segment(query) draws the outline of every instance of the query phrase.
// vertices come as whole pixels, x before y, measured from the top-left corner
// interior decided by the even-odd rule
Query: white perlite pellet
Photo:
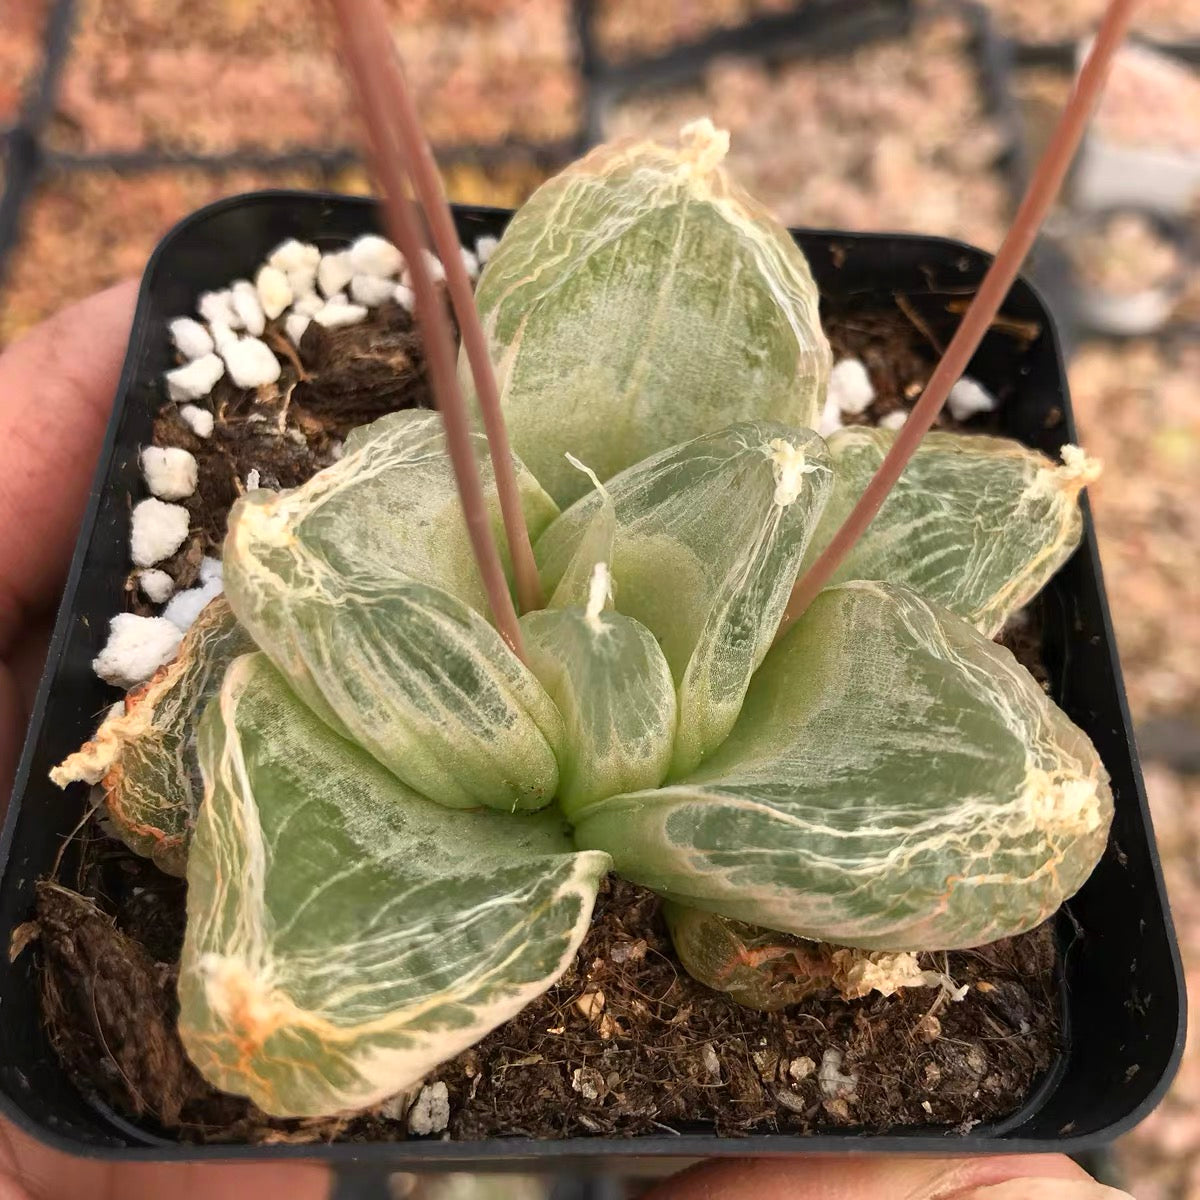
[[[947,405],[953,417],[959,421],[965,421],[980,413],[994,411],[997,406],[997,401],[983,386],[969,376],[964,376],[952,386],[947,399]]]
[[[325,305],[326,299],[315,291],[296,300],[292,307],[291,312],[297,314],[311,317]]]
[[[225,349],[222,354],[231,379],[237,387],[254,388],[275,382],[281,374],[281,364],[269,346],[256,337],[244,337]]]
[[[239,280],[232,285],[232,301],[234,309],[242,325],[250,335],[257,338],[265,331],[266,317],[254,285],[247,280]]]
[[[416,1136],[425,1136],[442,1132],[449,1126],[450,1110],[447,1084],[441,1081],[422,1087],[408,1114],[408,1130]]]
[[[395,286],[393,297],[394,301],[409,312],[414,311],[415,303],[415,294],[411,288],[403,284]]]
[[[294,296],[298,297],[313,294],[316,288],[316,264],[287,272],[288,282],[292,289]]]
[[[403,256],[393,243],[377,235],[364,235],[353,243],[349,251],[352,273],[380,276],[395,276],[401,269],[404,263]]]
[[[293,301],[293,290],[285,272],[268,264],[263,266],[256,275],[255,286],[259,303],[266,317],[273,320],[279,317]]]
[[[294,297],[300,297],[311,293],[315,288],[317,267],[321,257],[320,250],[314,245],[289,239],[276,248],[268,257],[266,265],[284,273]]]
[[[170,575],[161,569],[151,568],[138,572],[138,585],[144,596],[153,603],[162,604],[168,600],[175,590],[175,582]]]
[[[149,446],[142,451],[141,461],[143,473],[150,493],[162,500],[180,500],[192,495],[196,490],[198,479],[198,468],[196,460],[191,453],[181,448]]]
[[[827,396],[822,414],[819,420],[817,432],[823,437],[828,437],[839,429],[843,427],[842,416],[842,411],[838,403],[837,397],[830,391]]]
[[[197,304],[197,310],[200,316],[211,325],[219,324],[234,328],[241,324],[233,304],[233,297],[230,289],[202,293]]]
[[[229,325],[221,322],[216,322],[209,326],[217,354],[223,356],[228,348],[236,344],[239,336]]]
[[[186,632],[207,605],[224,590],[219,561],[206,558],[201,562],[199,586],[175,593],[161,615],[182,632]],[[216,569],[210,566],[206,564],[215,564]]]
[[[184,405],[179,410],[179,416],[198,438],[207,438],[211,436],[214,426],[214,415],[207,410],[194,405]]]
[[[131,527],[131,555],[133,563],[139,567],[148,567],[174,554],[186,539],[189,527],[189,516],[187,508],[151,498],[142,501],[133,508]]]
[[[129,689],[150,679],[156,670],[174,657],[182,639],[182,631],[175,625],[160,617],[145,617],[130,613],[121,613],[111,619],[108,641],[92,664],[94,672],[107,683]]]
[[[842,1069],[843,1063],[843,1055],[841,1051],[832,1048],[824,1051],[818,1073],[818,1079],[822,1095],[828,1098],[849,1098],[855,1095],[859,1076],[854,1072],[844,1073]]]
[[[215,354],[207,354],[184,365],[167,372],[165,376],[169,398],[177,402],[201,399],[209,394],[216,383],[224,373],[224,366],[220,357]]]
[[[850,358],[839,361],[831,370],[828,386],[828,395],[834,399],[841,413],[859,415],[866,411],[875,398],[875,392],[864,364],[858,359]]]
[[[212,353],[214,346],[211,336],[202,324],[189,317],[180,317],[170,322],[169,329],[173,343],[181,355],[189,361],[200,358]]]
[[[330,297],[343,289],[349,284],[355,273],[349,249],[322,255],[317,270],[317,286],[323,296]]]
[[[904,410],[896,410],[881,417],[878,423],[879,427],[885,429],[895,431],[900,429],[906,422],[908,418],[908,412]]]
[[[359,274],[353,277],[350,282],[350,297],[355,303],[369,307],[376,307],[391,298],[396,286],[393,280],[384,277]]]
[[[290,340],[298,347],[305,331],[310,323],[312,318],[308,315],[291,311],[285,319],[285,330]]]
[[[461,255],[464,267],[469,278],[473,281],[477,279],[480,271],[480,264],[476,255],[465,247],[461,247]]]
[[[361,305],[351,304],[343,300],[336,302],[332,299],[314,315],[313,320],[323,327],[332,328],[350,325],[363,320],[368,314],[367,308]]]
[[[499,239],[491,236],[485,236],[478,238],[475,244],[475,254],[478,260],[481,265],[486,265],[492,255],[499,244]]]
[[[296,239],[286,239],[267,256],[266,264],[285,273],[304,270],[308,268],[315,268],[321,257],[319,249],[314,245],[300,242]]]
[[[445,280],[445,270],[441,261],[427,249],[422,251],[422,256],[430,275],[432,281],[435,285]],[[406,265],[401,277],[401,283],[411,286],[412,280],[410,268]]]

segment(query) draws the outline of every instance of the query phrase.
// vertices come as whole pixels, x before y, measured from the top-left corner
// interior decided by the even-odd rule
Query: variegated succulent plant
[[[687,969],[761,1008],[802,1001],[808,982],[840,978],[862,991],[890,972],[912,982],[912,952],[977,945],[1034,927],[1082,885],[1104,849],[1112,808],[1106,773],[1092,745],[992,635],[1050,579],[1081,537],[1077,497],[1093,466],[1074,451],[1061,466],[1008,440],[945,434],[929,437],[835,582],[780,639],[775,636],[795,577],[829,539],[895,435],[863,428],[816,436],[830,360],[808,264],[785,231],[724,174],[722,137],[705,124],[685,130],[678,149],[638,142],[600,148],[544,186],[513,219],[476,293],[516,453],[518,487],[548,606],[522,615],[523,662],[489,621],[437,414],[398,412],[352,434],[341,460],[292,492],[251,492],[233,510],[223,559],[228,604],[184,644],[180,661],[102,732],[75,774],[110,777],[110,804],[135,849],[169,844],[189,879],[187,932],[180,975],[180,1033],[207,1078],[279,1115],[314,1115],[361,1107],[398,1092],[511,1016],[560,976],[585,935],[600,879],[611,869],[662,894]],[[497,540],[503,545],[498,499],[483,436],[474,440]],[[181,713],[192,723],[223,674],[192,743],[180,731]],[[190,753],[204,779],[191,787]]]

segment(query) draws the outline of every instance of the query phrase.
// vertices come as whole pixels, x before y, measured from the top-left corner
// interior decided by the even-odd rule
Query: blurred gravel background
[[[387,0],[395,34],[453,199],[510,206],[520,203],[544,177],[599,137],[628,132],[673,132],[683,120],[706,113],[732,131],[734,172],[790,224],[943,233],[992,249],[999,243],[1025,171],[1069,90],[1078,45],[1103,9],[1103,0],[992,0],[985,6],[910,0]],[[214,198],[264,186],[371,190],[357,154],[355,115],[316,5],[245,0],[0,0],[0,347],[63,304],[141,269],[156,242],[177,219]],[[1171,318],[1150,336],[1110,338],[1078,324],[1069,274],[1047,246],[1034,269],[1063,322],[1076,413],[1088,448],[1108,469],[1093,491],[1106,576],[1196,1018],[1200,1016],[1200,706],[1200,276],[1194,253],[1200,204],[1176,214],[1181,277]],[[1143,0],[1138,31],[1169,54],[1163,80],[1132,71],[1116,77],[1100,126],[1115,139],[1159,145],[1193,163],[1200,154],[1200,0]],[[1200,1200],[1200,1051],[1191,1050],[1167,1103],[1117,1148],[1122,1182],[1141,1200]],[[1059,242],[1068,242],[1078,213],[1068,203],[1054,219]]]

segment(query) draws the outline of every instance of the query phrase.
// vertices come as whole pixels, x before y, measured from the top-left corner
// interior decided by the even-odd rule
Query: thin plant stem
[[[359,0],[359,18],[368,36],[389,47],[385,85],[388,91],[395,129],[413,187],[446,272],[447,283],[482,414],[514,573],[519,605],[524,612],[542,608],[543,600],[539,577],[523,512],[510,445],[501,408],[499,391],[475,301],[473,289],[461,256],[458,236],[428,140],[424,136],[379,0]]]
[[[372,163],[382,186],[384,225],[407,261],[415,298],[415,314],[421,333],[435,400],[443,418],[447,447],[471,544],[497,630],[518,656],[525,658],[516,612],[493,536],[471,437],[466,405],[457,380],[454,343],[449,319],[424,254],[426,248],[418,217],[409,199],[403,153],[390,117],[390,89],[386,86],[388,56],[393,53],[390,38],[382,43],[362,18],[362,0],[332,0],[340,29],[346,60],[368,131]]]
[[[794,586],[780,626],[780,636],[800,617],[831,578],[854,544],[870,524],[924,436],[940,412],[954,383],[961,377],[1005,299],[1059,191],[1106,78],[1112,58],[1124,38],[1137,0],[1111,0],[1091,49],[1052,136],[1040,160],[1011,227],[946,350],[909,417],[861,497],[820,557]]]

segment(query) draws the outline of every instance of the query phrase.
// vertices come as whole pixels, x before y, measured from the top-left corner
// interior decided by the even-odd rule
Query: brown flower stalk
[[[396,133],[403,155],[403,159],[433,239],[434,246],[445,267],[449,291],[480,404],[507,537],[514,568],[519,605],[526,612],[543,607],[540,583],[527,528],[525,524],[509,441],[501,410],[499,392],[470,281],[460,253],[458,236],[429,144],[424,135],[395,50],[382,58],[386,65],[385,86],[390,94]],[[386,46],[392,44],[379,0],[360,0],[358,18],[366,35]]]
[[[445,425],[447,445],[472,546],[496,625],[506,642],[523,659],[523,647],[515,609],[490,526],[478,467],[472,447],[466,404],[457,380],[454,342],[449,320],[423,252],[426,248],[419,217],[408,197],[408,175],[417,156],[405,151],[414,139],[429,154],[408,100],[411,122],[405,137],[399,131],[398,109],[404,108],[393,85],[400,74],[396,53],[378,0],[333,0],[346,60],[368,131],[371,161],[382,186],[384,226],[407,260],[434,395]],[[488,435],[517,578],[533,566],[506,438],[502,457],[490,425]],[[452,245],[438,244],[453,294],[456,268],[467,289],[467,306],[478,329],[478,319],[451,221]],[[423,195],[415,174],[412,179],[428,214],[446,205],[439,188],[432,201]],[[521,539],[513,540],[513,521],[521,531],[527,556],[522,555]],[[471,323],[460,315],[464,329]],[[507,470],[509,487],[502,481]],[[515,514],[508,511],[517,500]]]
[[[1125,35],[1137,0],[1110,0],[1096,38],[1051,139],[1040,160],[1011,227],[944,354],[890,450],[861,497],[818,560],[795,584],[780,626],[781,635],[805,610],[834,574],[843,559],[874,518],[920,442],[940,412],[953,385],[960,378],[1003,303],[1059,191],[1107,75],[1111,60]]]

